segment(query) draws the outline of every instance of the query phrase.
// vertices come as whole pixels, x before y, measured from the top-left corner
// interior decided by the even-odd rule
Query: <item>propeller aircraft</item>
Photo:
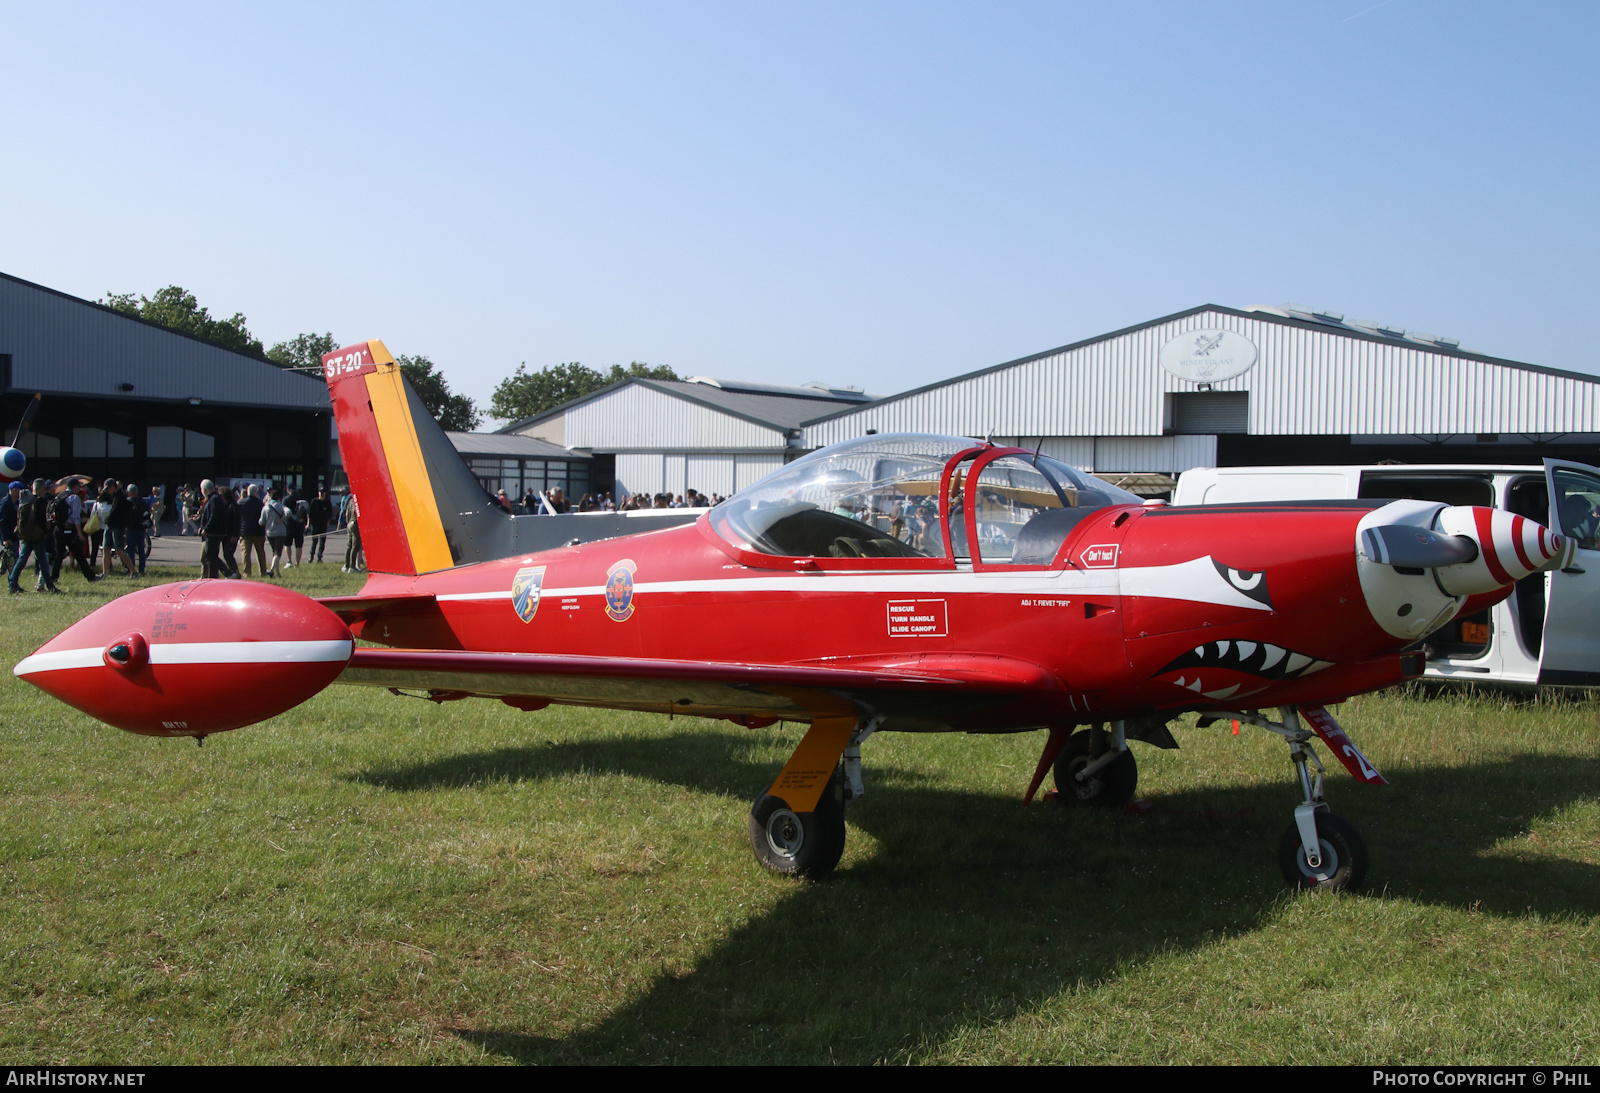
[[[365,341],[323,357],[345,463],[358,504],[370,576],[359,594],[317,600],[275,585],[198,579],[139,590],[99,608],[16,665],[14,674],[98,719],[134,733],[201,738],[274,717],[333,684],[422,692],[438,702],[485,698],[530,711],[561,704],[722,718],[753,727],[784,720],[808,726],[787,764],[755,799],[748,822],[752,853],[765,868],[819,879],[835,868],[846,845],[845,805],[864,796],[861,746],[878,731],[996,733],[1048,730],[1025,800],[1052,774],[1062,803],[1122,807],[1134,797],[1138,772],[1131,742],[1176,748],[1168,722],[1198,710],[1201,726],[1230,720],[1261,727],[1285,740],[1301,799],[1279,844],[1279,866],[1293,887],[1356,888],[1368,868],[1360,833],[1328,809],[1317,739],[1362,783],[1384,782],[1325,707],[1423,674],[1422,640],[1449,620],[1505,599],[1516,580],[1569,564],[1574,545],[1529,519],[1498,510],[1415,501],[1263,503],[1174,508],[1142,499],[1035,452],[963,438],[912,434],[869,435],[805,455],[687,523],[633,535],[622,516],[515,517],[493,504],[410,389],[381,341]]]

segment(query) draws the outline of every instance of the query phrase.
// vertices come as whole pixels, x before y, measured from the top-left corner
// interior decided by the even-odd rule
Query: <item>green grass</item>
[[[1257,731],[1179,729],[1182,752],[1137,747],[1147,818],[1018,804],[1043,737],[876,736],[864,747],[869,796],[850,811],[850,844],[836,877],[818,885],[767,875],[753,865],[744,831],[749,799],[781,766],[798,730],[554,708],[530,715],[487,701],[435,704],[339,687],[264,725],[194,743],[137,738],[92,722],[5,674],[0,744],[4,810],[0,844],[0,1057],[12,1062],[1228,1062],[1595,1063],[1599,1057],[1600,706],[1590,700],[1396,692],[1354,700],[1335,712],[1393,785],[1373,790],[1330,772],[1333,807],[1363,830],[1373,855],[1366,896],[1293,896],[1281,886],[1274,853],[1295,799],[1284,745]],[[2,648],[8,665],[133,581],[9,598]],[[355,590],[360,580],[311,566],[291,571],[286,583],[321,594]]]

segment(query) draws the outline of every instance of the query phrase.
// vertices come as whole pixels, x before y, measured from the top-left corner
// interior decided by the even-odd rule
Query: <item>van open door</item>
[[[1550,501],[1550,525],[1559,533],[1576,541],[1577,549],[1571,566],[1547,575],[1549,581],[1539,679],[1540,684],[1600,686],[1600,470],[1585,464],[1546,459],[1544,463]]]

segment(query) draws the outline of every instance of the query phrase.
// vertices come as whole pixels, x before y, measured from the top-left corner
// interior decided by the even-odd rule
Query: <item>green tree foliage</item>
[[[454,431],[473,431],[479,424],[482,417],[470,397],[452,393],[442,374],[430,359],[424,356],[401,356],[395,357],[402,373],[425,406],[443,429]]]
[[[270,360],[284,367],[304,372],[318,377],[322,377],[322,356],[340,347],[331,333],[318,334],[307,333],[296,336],[293,340],[274,344],[267,354]]]
[[[530,417],[604,387],[631,378],[676,380],[680,378],[670,366],[653,366],[635,360],[625,367],[614,363],[606,374],[576,362],[563,363],[532,372],[527,371],[525,362],[518,366],[514,374],[501,382],[493,392],[489,413],[493,418],[514,421]]]
[[[199,305],[195,296],[179,286],[172,285],[160,290],[152,297],[108,293],[102,303],[116,311],[142,319],[231,348],[262,360],[268,359],[263,344],[251,335],[245,325],[247,318],[240,312],[225,320],[212,318],[207,309]]]

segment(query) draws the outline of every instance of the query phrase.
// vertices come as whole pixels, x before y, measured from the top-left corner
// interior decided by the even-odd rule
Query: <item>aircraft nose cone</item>
[[[1453,595],[1470,595],[1493,591],[1537,572],[1559,569],[1570,563],[1574,544],[1541,524],[1520,515],[1479,506],[1451,506],[1439,512],[1437,527],[1441,532],[1470,539],[1479,546],[1478,557],[1468,562],[1441,567],[1436,570],[1440,586]]]

